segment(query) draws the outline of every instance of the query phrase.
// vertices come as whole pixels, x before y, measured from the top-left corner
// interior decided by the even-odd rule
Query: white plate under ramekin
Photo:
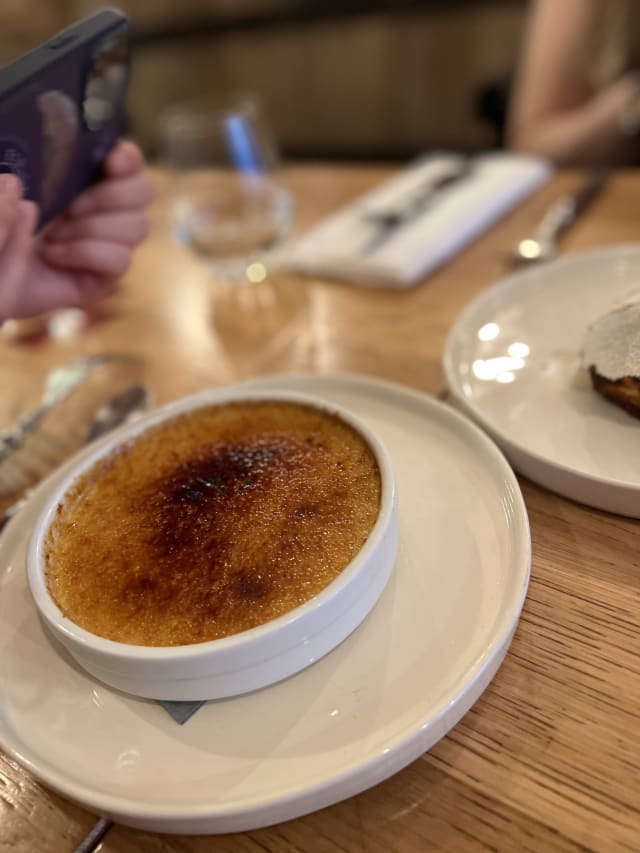
[[[398,548],[398,517],[396,488],[390,457],[375,432],[346,408],[306,394],[242,389],[236,386],[202,393],[176,401],[119,430],[90,452],[82,454],[50,495],[35,524],[29,545],[27,559],[29,587],[39,612],[51,632],[85,670],[105,684],[135,696],[164,700],[192,700],[219,699],[259,689],[296,673],[326,655],[356,629],[378,600],[392,571]],[[381,476],[381,500],[379,513],[371,533],[357,555],[327,587],[304,604],[262,625],[221,639],[189,645],[154,647],[121,643],[90,633],[63,615],[49,592],[45,578],[44,541],[61,503],[80,475],[110,453],[144,431],[187,411],[234,400],[298,402],[336,415],[353,427],[364,438],[375,456]]]
[[[420,756],[448,732],[483,693],[500,666],[516,628],[528,585],[531,553],[526,509],[516,478],[500,452],[480,429],[448,406],[405,387],[360,376],[277,376],[255,384],[264,389],[309,392],[348,408],[375,430],[391,454],[401,502],[399,555],[391,577],[376,607],[350,637],[312,666],[263,690],[206,704],[181,727],[158,702],[138,699],[111,689],[92,678],[52,645],[29,595],[25,572],[26,546],[34,520],[66,471],[58,471],[37,489],[27,507],[12,520],[0,538],[0,747],[43,783],[67,797],[121,823],[152,831],[201,834],[239,832],[290,819],[354,795],[384,780]],[[477,710],[480,718],[502,696],[499,684],[490,700]]]
[[[494,438],[517,470],[534,481],[562,495],[591,506],[632,517],[640,518],[640,422],[594,392],[582,361],[582,350],[589,325],[619,304],[640,298],[640,249],[636,246],[615,246],[606,249],[575,253],[511,275],[479,295],[460,315],[450,333],[443,356],[447,383],[456,401]]]

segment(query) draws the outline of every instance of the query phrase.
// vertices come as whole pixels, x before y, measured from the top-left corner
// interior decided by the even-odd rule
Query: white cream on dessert
[[[598,319],[589,327],[583,351],[583,364],[588,369],[593,367],[599,375],[613,381],[626,377],[640,377],[640,301],[628,303],[609,312]]]

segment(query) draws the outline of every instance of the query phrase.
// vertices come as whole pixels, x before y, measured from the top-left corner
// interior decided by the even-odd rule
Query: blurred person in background
[[[520,63],[509,98],[506,138],[507,147],[542,156],[559,165],[594,166],[632,164],[640,161],[640,0],[534,0],[529,11]]]
[[[35,236],[37,209],[33,203],[23,199],[20,181],[12,174],[0,174],[0,321],[37,315],[54,309],[72,307],[84,308],[111,294],[131,263],[133,251],[145,238],[148,232],[146,209],[153,197],[153,187],[144,167],[144,159],[139,147],[129,141],[120,141],[105,159],[103,179],[82,193],[64,213],[47,226],[41,235]]]

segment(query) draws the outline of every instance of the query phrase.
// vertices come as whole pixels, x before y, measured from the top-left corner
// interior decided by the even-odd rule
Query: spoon
[[[149,401],[149,391],[144,385],[135,384],[118,393],[97,410],[91,422],[82,444],[85,446],[120,425],[140,414],[147,408]],[[22,493],[21,497],[7,508],[0,516],[0,531],[2,531],[11,518],[26,504],[33,492],[34,488],[28,488]]]
[[[559,235],[574,222],[579,214],[585,210],[589,204],[604,186],[607,174],[604,170],[592,173],[576,191],[562,196],[550,206],[537,227],[531,235],[519,241],[509,258],[514,265],[532,264],[550,260],[556,256]]]

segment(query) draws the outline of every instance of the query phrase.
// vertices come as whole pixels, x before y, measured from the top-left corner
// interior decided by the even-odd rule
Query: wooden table
[[[506,660],[487,691],[457,726],[427,754],[384,783],[345,802],[288,823],[240,835],[201,838],[158,836],[116,826],[106,835],[102,853],[238,851],[350,851],[515,851],[640,850],[640,523],[578,506],[522,479],[533,538],[532,578],[522,618]],[[34,341],[0,341],[1,422],[37,397],[48,368],[89,351],[124,350],[141,357],[129,370],[151,386],[158,404],[202,388],[260,375],[294,371],[354,371],[398,381],[433,395],[444,390],[440,358],[447,330],[469,300],[505,272],[505,251],[534,224],[550,200],[580,180],[578,173],[563,173],[425,283],[409,292],[385,292],[286,275],[250,288],[231,288],[215,282],[182,250],[170,244],[161,176],[152,237],[139,253],[119,295],[106,304],[92,327],[72,337]],[[95,822],[95,816],[44,789],[16,764],[0,755],[0,849],[26,853],[72,851]],[[636,241],[640,235],[640,173],[621,171],[566,239],[567,250]],[[388,175],[384,168],[320,167],[291,168],[289,178],[297,199],[300,229]],[[57,450],[67,453],[66,437]]]

